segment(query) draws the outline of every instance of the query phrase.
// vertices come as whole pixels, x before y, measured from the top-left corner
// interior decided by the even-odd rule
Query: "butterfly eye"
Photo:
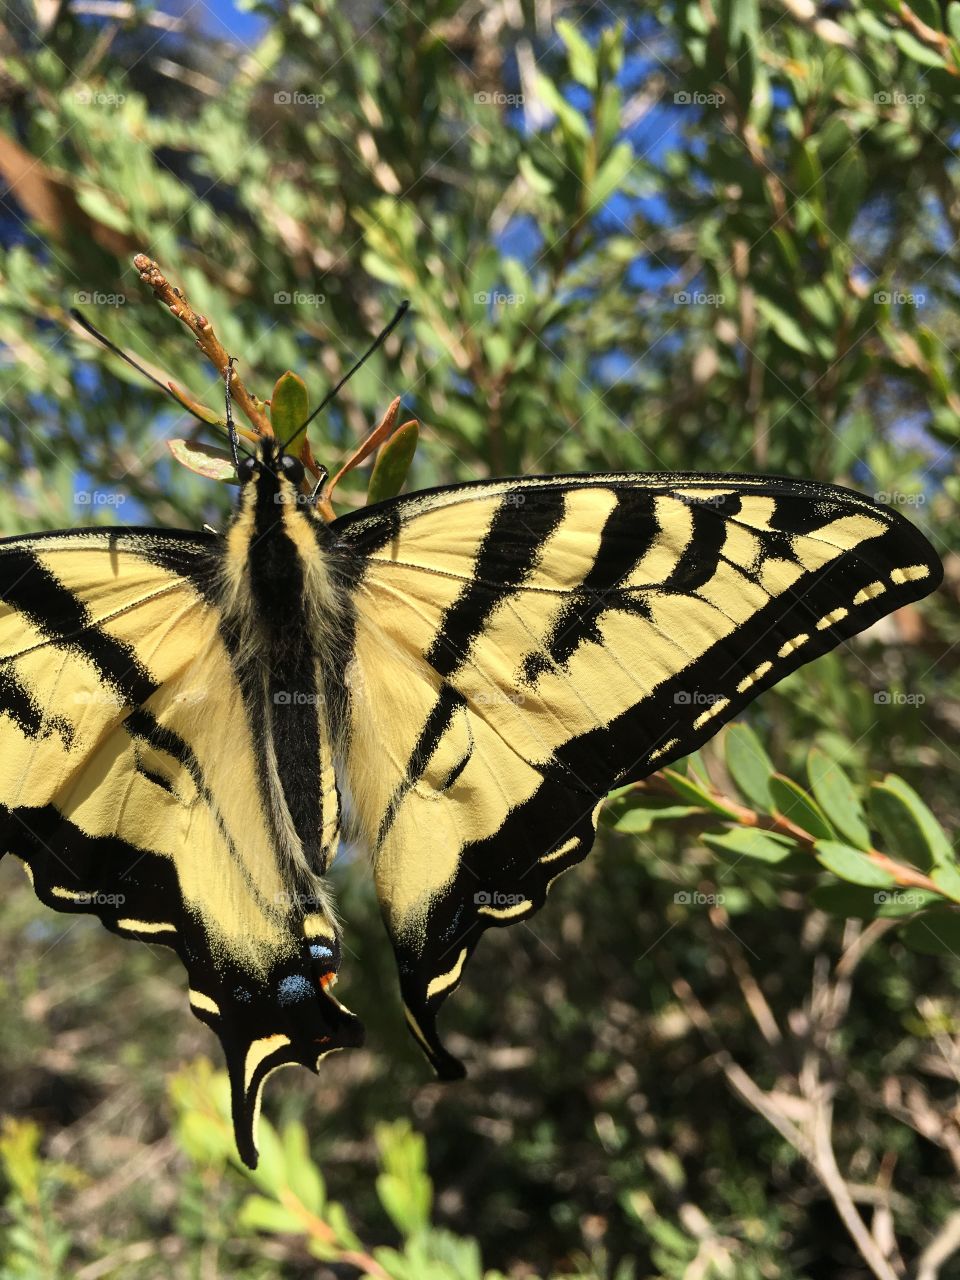
[[[238,468],[238,477],[242,485],[252,479],[256,473],[259,465],[256,457],[250,456],[245,456],[240,460]]]
[[[303,481],[305,473],[303,463],[295,457],[288,455],[284,455],[281,460],[281,466],[283,474],[288,478],[295,487],[299,487]]]

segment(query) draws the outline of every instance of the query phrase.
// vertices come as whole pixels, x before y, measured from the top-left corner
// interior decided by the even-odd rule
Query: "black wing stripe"
[[[5,575],[10,579],[4,584],[0,600],[23,615],[51,643],[87,657],[103,680],[115,689],[119,697],[130,709],[123,719],[127,732],[171,756],[187,770],[214,817],[227,849],[254,897],[266,905],[249,870],[245,868],[193,751],[178,734],[159,725],[155,717],[143,706],[160,688],[138,660],[132,648],[101,630],[91,619],[83,604],[26,548],[6,545],[2,551]],[[0,706],[8,707],[2,696],[10,685],[0,689]],[[0,671],[9,665],[2,661]]]
[[[102,678],[118,692],[127,704],[138,705],[146,701],[158,688],[141,665],[133,649],[98,628],[81,602],[29,550],[8,548],[4,552],[5,581],[0,599],[23,615],[51,643],[64,645],[86,657],[95,666]]]
[[[692,533],[674,569],[661,585],[663,589],[687,593],[693,592],[708,583],[716,570],[726,537],[726,520],[717,517],[735,518],[743,506],[739,494],[725,494],[699,502],[691,502]]]
[[[490,614],[511,591],[521,586],[535,565],[540,552],[550,535],[562,523],[565,505],[563,492],[547,494],[530,512],[516,506],[511,492],[504,495],[477,553],[473,577],[467,581],[459,596],[445,613],[426,659],[442,678],[452,675],[463,662],[473,640],[482,633]],[[504,554],[505,541],[510,554]]]
[[[388,804],[381,823],[376,842],[377,848],[382,844],[392,825],[405,795],[422,778],[431,758],[457,711],[467,706],[465,697],[448,683],[444,683],[412,751],[404,777],[395,790]]]
[[[598,624],[603,613],[612,610],[648,615],[647,604],[636,594],[623,589],[624,582],[654,544],[660,532],[653,496],[645,491],[620,490],[615,493],[615,504],[604,524],[598,549],[591,567],[556,618],[551,633],[542,649],[526,655],[520,678],[525,682],[534,682],[540,673],[567,662],[583,643],[590,642],[603,643]]]

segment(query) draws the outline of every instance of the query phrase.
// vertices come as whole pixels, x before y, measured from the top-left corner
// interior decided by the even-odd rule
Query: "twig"
[[[169,307],[172,313],[194,333],[199,347],[223,378],[230,363],[230,357],[218,339],[208,319],[194,310],[180,289],[170,284],[156,263],[143,253],[134,256],[133,263],[142,281],[150,286],[159,300]],[[231,380],[231,392],[234,402],[239,406],[259,435],[273,435],[271,424],[266,414],[264,402],[247,391],[234,365]]]
[[[724,1047],[710,1016],[685,979],[675,979],[672,984],[673,990],[684,1006],[691,1020],[707,1041],[730,1086],[746,1103],[766,1120],[809,1164],[831,1198],[840,1217],[877,1280],[900,1280],[881,1253],[858,1212],[849,1189],[838,1168],[831,1141],[832,1109],[826,1089],[820,1080],[815,1060],[807,1063],[807,1101],[812,1104],[814,1118],[809,1135],[791,1122]]]
[[[170,32],[182,31],[186,25],[183,18],[156,11],[139,11],[135,5],[124,0],[74,0],[70,13],[111,18],[120,21],[130,21],[136,18],[146,25]]]
[[[868,950],[884,935],[899,925],[900,921],[894,918],[880,918],[872,921],[862,930],[846,948],[835,966],[836,976],[851,977]]]
[[[939,1280],[941,1265],[960,1249],[960,1210],[955,1210],[946,1220],[940,1230],[918,1259],[916,1280]]]
[[[709,915],[712,924],[720,923],[723,928],[719,935],[730,964],[741,990],[745,1003],[764,1038],[771,1047],[782,1045],[783,1036],[775,1017],[743,953],[743,947],[740,940],[730,927],[728,912],[718,909],[716,915],[712,910]]]
[[[832,1102],[821,1084],[812,1100],[814,1104],[813,1137],[816,1172],[831,1198],[838,1213],[860,1252],[864,1261],[879,1280],[900,1280],[884,1257],[856,1208],[848,1187],[838,1167],[832,1143]]]
[[[905,3],[900,3],[899,14],[905,26],[912,30],[916,37],[928,45],[932,45],[945,60],[949,58],[950,48],[950,40],[947,35],[931,27],[926,23]],[[957,70],[948,63],[944,69],[956,76]]]
[[[779,812],[768,814],[761,813],[724,794],[715,787],[709,787],[710,796],[730,811],[728,821],[744,826],[787,836],[813,852],[817,837]],[[891,876],[897,886],[922,888],[943,898],[945,892],[932,879],[915,868],[898,862],[889,855],[872,848],[861,851],[865,857]],[[642,794],[676,797],[676,793],[669,780],[661,773],[655,773],[643,781],[633,784],[632,790]],[[723,820],[722,815],[711,813],[707,815],[711,821]]]

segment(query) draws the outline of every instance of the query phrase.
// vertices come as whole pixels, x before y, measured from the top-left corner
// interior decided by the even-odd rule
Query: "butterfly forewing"
[[[903,518],[857,495],[831,486],[763,478],[626,475],[544,478],[456,487],[415,495],[341,519],[334,527],[344,552],[366,557],[356,581],[356,675],[349,770],[363,825],[375,852],[378,889],[398,958],[405,1001],[414,1032],[441,1073],[460,1069],[440,1043],[434,1025],[438,1005],[460,981],[466,960],[484,929],[526,918],[542,905],[551,880],[585,856],[593,842],[598,805],[612,788],[644,777],[700,745],[762,690],[904,603],[928,593],[941,578],[940,564],[926,540]],[[364,764],[376,754],[375,778]]]
[[[338,945],[321,909],[296,890],[267,817],[255,729],[236,677],[236,666],[217,602],[218,558],[214,539],[134,530],[60,534],[0,542],[0,848],[22,857],[42,901],[61,910],[96,912],[108,927],[123,935],[174,947],[189,971],[191,1007],[222,1039],[231,1073],[238,1144],[245,1159],[254,1163],[253,1125],[263,1081],[270,1070],[291,1061],[314,1067],[324,1052],[360,1038],[357,1022],[321,990],[317,979],[336,969]]]

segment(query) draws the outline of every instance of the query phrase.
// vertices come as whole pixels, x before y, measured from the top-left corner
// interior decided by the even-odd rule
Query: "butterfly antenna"
[[[303,423],[288,438],[281,447],[284,451],[291,440],[304,431],[318,414],[332,401],[347,382],[383,343],[408,312],[410,305],[409,300],[403,300],[391,320],[379,334],[370,346],[348,371],[328,393]]]
[[[187,408],[167,386],[108,338],[91,323],[75,308],[71,308],[68,313],[81,327],[98,341],[108,350],[119,357],[157,387],[177,404],[180,409]],[[191,414],[196,420],[209,425],[204,418],[188,409]]]
[[[225,416],[230,446],[238,476],[239,472],[238,436],[234,422],[232,408],[231,378],[236,357],[229,357],[224,376],[225,392]]]

